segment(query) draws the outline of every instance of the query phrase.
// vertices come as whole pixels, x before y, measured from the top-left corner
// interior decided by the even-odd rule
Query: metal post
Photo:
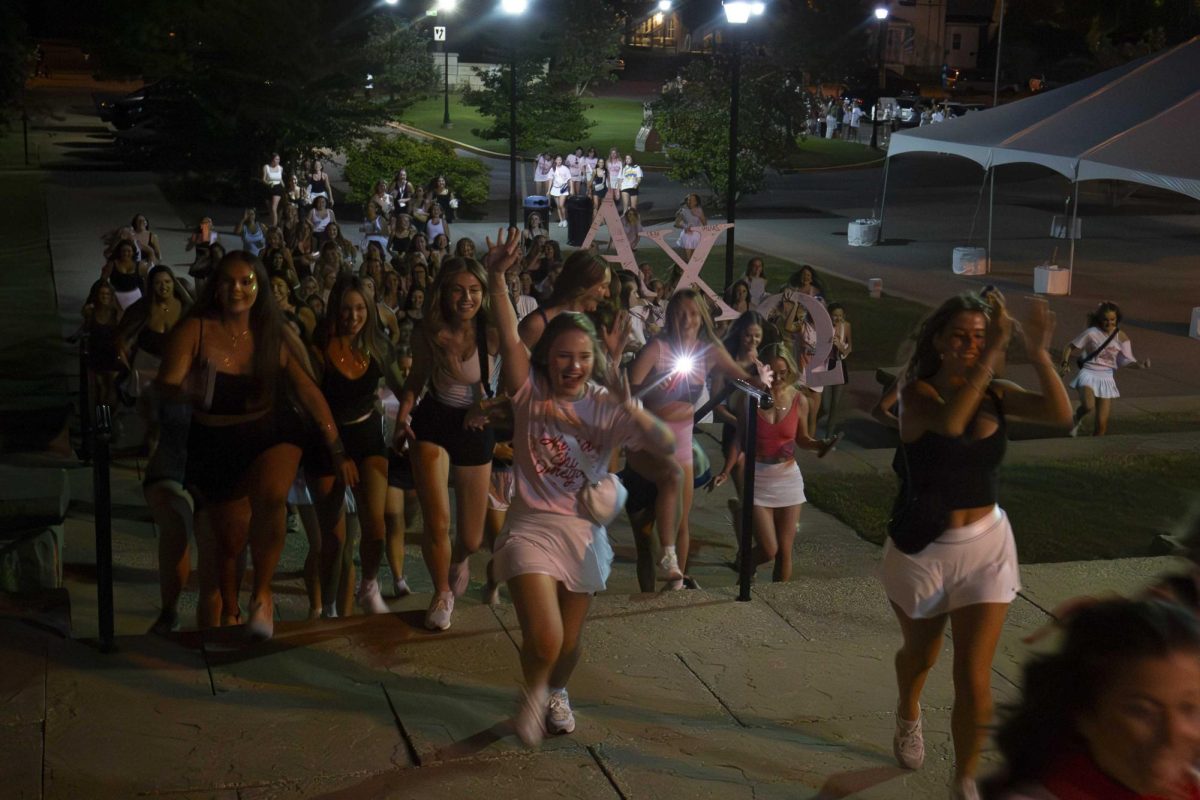
[[[96,409],[96,420],[94,442],[93,489],[96,548],[96,575],[100,648],[103,653],[113,651],[114,623],[112,552],[111,491],[110,480],[110,445],[112,429],[111,408],[107,405],[99,405]]]
[[[988,223],[987,246],[987,272],[991,273],[991,265],[993,254],[993,227],[994,205],[995,185],[996,169],[995,165],[989,165],[989,177],[990,181],[989,196],[989,210]]]
[[[753,506],[755,474],[757,425],[759,402],[756,394],[746,393],[747,409],[743,451],[745,459],[743,470],[743,492],[741,512],[739,582],[739,591],[738,600],[743,602],[751,600],[751,586],[756,566],[753,559]]]
[[[24,151],[24,165],[29,166],[28,129],[28,116],[27,111],[23,106],[21,119],[22,121],[23,145]]]
[[[879,225],[878,243],[882,244],[884,242],[883,227],[884,213],[886,205],[886,195],[888,183],[888,178],[890,166],[890,156],[885,156],[885,166],[878,219]]]
[[[1001,0],[996,53],[996,60],[994,74],[993,101],[993,107],[998,106],[998,94],[1000,67],[1000,62],[1004,20],[1006,5],[1006,0]]]
[[[734,280],[735,244],[736,192],[737,161],[740,93],[740,67],[741,57],[736,24],[729,27],[733,54],[731,66],[731,95],[726,203],[726,218],[731,225],[726,232],[726,259],[725,290],[729,288]]]
[[[1072,212],[1068,224],[1067,234],[1070,240],[1068,280],[1067,293],[1070,296],[1072,289],[1074,265],[1074,260],[1076,245],[1075,229],[1078,213],[1079,191],[1078,164],[1076,167],[1074,181],[1074,191],[1072,205]]]
[[[452,128],[450,113],[449,92],[449,80],[448,73],[449,67],[447,42],[443,41],[442,46],[444,57],[444,109],[443,128]]]
[[[79,453],[81,459],[85,464],[91,462],[92,450],[92,413],[90,393],[89,348],[87,335],[85,331],[81,336],[79,346],[79,379],[78,402],[80,422],[80,433],[81,441]]]
[[[872,116],[872,133],[870,145],[872,149],[878,148],[878,127],[881,104],[882,94],[886,89],[886,76],[883,57],[884,51],[884,29],[885,19],[877,19],[877,55],[878,89],[880,93],[876,101]]]
[[[514,47],[510,63],[510,183],[509,210],[509,227],[518,227],[517,165],[517,116],[516,109],[517,99],[516,76],[516,52]]]

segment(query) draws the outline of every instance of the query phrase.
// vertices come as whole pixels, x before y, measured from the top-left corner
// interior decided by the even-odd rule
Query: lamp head
[[[439,12],[452,12],[456,9],[458,0],[437,0],[436,7]]]
[[[744,24],[748,22],[752,12],[751,7],[751,3],[744,0],[724,0],[723,7],[726,17],[727,22],[734,24]]]
[[[884,6],[879,6],[874,9],[874,15],[877,20],[882,21],[887,19],[889,15],[889,9]]]
[[[659,11],[664,12],[670,11],[672,8],[672,0],[659,0],[657,7]]]
[[[501,10],[506,14],[515,16],[523,14],[528,9],[528,0],[501,0]]]

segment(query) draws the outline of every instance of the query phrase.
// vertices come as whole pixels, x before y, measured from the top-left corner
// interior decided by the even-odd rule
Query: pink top
[[[756,430],[757,460],[767,462],[780,461],[794,457],[795,441],[798,426],[797,399],[794,395],[792,405],[782,419],[776,422],[765,421],[760,414]]]
[[[589,479],[575,458],[565,437],[575,436],[581,455],[589,460],[588,470],[594,474],[607,473],[612,452],[621,446],[640,450],[644,438],[629,412],[620,405],[604,399],[608,391],[589,382],[582,398],[573,402],[552,397],[544,383],[531,369],[530,375],[512,399],[515,419],[514,432],[514,461],[515,491],[510,518],[527,511],[547,512],[578,517],[583,516],[576,498]]]

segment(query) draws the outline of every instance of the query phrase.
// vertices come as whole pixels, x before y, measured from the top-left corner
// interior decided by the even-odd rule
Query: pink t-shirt
[[[578,462],[566,437],[572,436],[578,441],[580,454],[589,461],[588,470],[593,475],[607,473],[612,452],[618,448],[642,449],[643,436],[630,413],[619,404],[606,399],[607,390],[589,382],[582,398],[575,401],[554,398],[543,380],[531,374],[512,399],[515,419],[514,452],[515,491],[511,513],[516,516],[523,510],[541,511],[579,517],[584,516],[578,505],[578,495],[589,480]]]
[[[1136,360],[1133,356],[1129,339],[1121,341],[1120,333],[1109,341],[1107,345],[1084,365],[1085,369],[1100,370],[1117,369]],[[1082,351],[1079,357],[1084,357],[1093,352],[1108,340],[1109,334],[1096,327],[1090,327],[1072,341],[1071,344]]]

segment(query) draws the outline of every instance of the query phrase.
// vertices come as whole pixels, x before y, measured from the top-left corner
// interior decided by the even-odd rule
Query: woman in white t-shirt
[[[555,157],[551,180],[550,196],[554,199],[558,213],[560,227],[566,227],[567,223],[565,206],[566,198],[570,192],[570,183],[572,179],[571,171],[564,163],[563,157],[560,155]]]
[[[551,179],[555,164],[553,157],[547,153],[539,153],[536,159],[534,173],[534,178],[535,194],[545,196],[549,193]]]
[[[516,733],[527,745],[536,745],[546,733],[571,733],[576,725],[565,687],[580,654],[580,634],[593,594],[604,589],[614,555],[604,527],[594,522],[580,502],[579,495],[595,476],[607,473],[612,454],[622,446],[667,463],[673,451],[674,439],[669,429],[630,398],[627,390],[613,393],[590,380],[607,375],[603,347],[591,322],[584,315],[567,312],[555,316],[531,354],[518,336],[516,313],[509,301],[505,273],[519,263],[520,236],[514,227],[503,244],[488,242],[487,266],[490,293],[500,339],[502,388],[511,398],[514,419],[515,489],[508,518],[509,530],[497,539],[493,558],[496,580],[507,582],[522,630],[521,661],[526,687],[515,721]]]
[[[572,195],[581,194],[584,168],[585,167],[584,152],[582,147],[577,147],[574,152],[566,157],[564,163],[570,172],[570,192]]]
[[[1079,356],[1085,363],[1078,365],[1078,373],[1069,385],[1078,391],[1080,403],[1074,413],[1075,423],[1070,435],[1075,435],[1086,415],[1095,410],[1094,436],[1105,435],[1111,408],[1111,401],[1120,396],[1113,373],[1121,367],[1150,368],[1150,359],[1139,361],[1133,357],[1129,337],[1118,328],[1122,317],[1118,304],[1105,301],[1088,318],[1089,327],[1072,341],[1063,351],[1060,366],[1062,374],[1066,377],[1072,357]]]
[[[631,209],[636,209],[638,197],[638,188],[643,177],[643,172],[640,166],[636,165],[632,155],[626,155],[621,173],[620,187],[623,213]]]

